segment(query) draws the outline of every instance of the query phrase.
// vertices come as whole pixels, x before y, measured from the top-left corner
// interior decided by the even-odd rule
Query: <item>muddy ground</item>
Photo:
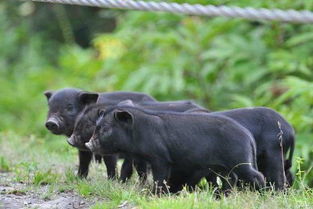
[[[13,181],[13,175],[10,173],[0,173],[0,208],[7,209],[37,208],[50,209],[54,208],[61,209],[81,209],[88,208],[95,203],[82,197],[72,191],[60,192],[56,192],[52,193],[49,197],[42,195],[47,192],[48,188],[47,186],[42,186],[38,187],[35,191],[30,191],[27,184],[20,182],[18,183]]]

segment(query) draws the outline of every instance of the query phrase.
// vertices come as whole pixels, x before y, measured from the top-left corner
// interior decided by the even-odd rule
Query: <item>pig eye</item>
[[[72,104],[68,104],[66,108],[66,109],[68,112],[72,112],[74,108]]]
[[[104,115],[104,110],[100,109],[98,111],[98,117],[103,117]]]

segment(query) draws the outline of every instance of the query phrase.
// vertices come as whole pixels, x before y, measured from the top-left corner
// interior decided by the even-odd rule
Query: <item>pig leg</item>
[[[88,151],[80,151],[79,149],[79,166],[77,175],[81,178],[86,178],[88,174],[89,165],[92,159],[92,154],[93,156],[92,152]]]
[[[107,170],[107,175],[109,179],[114,179],[116,176],[116,170],[117,160],[117,156],[115,155],[105,155],[107,156],[103,156],[103,160],[106,166]]]
[[[235,174],[237,174],[238,178],[238,180],[245,184],[248,184],[252,190],[256,189],[259,190],[263,188],[264,188],[265,184],[264,176],[250,165],[241,165],[234,169]],[[241,186],[243,186],[242,184]]]
[[[153,190],[154,194],[168,193],[169,191],[167,184],[167,181],[170,175],[170,166],[160,160],[158,161],[151,162],[152,172],[153,174],[154,186]]]
[[[291,172],[290,169],[286,169],[288,170],[285,170],[286,179],[287,183],[287,187],[291,187],[293,184],[294,180],[294,176]]]
[[[95,155],[94,158],[95,156],[95,161],[100,164],[101,162],[102,156],[100,155]]]
[[[223,174],[220,178],[222,182],[222,185],[221,190],[218,190],[218,195],[225,194],[223,195],[227,196],[229,195],[231,191],[236,185],[238,179],[235,173],[231,172],[232,173],[223,173]]]
[[[181,173],[182,172],[173,171],[172,169],[168,182],[167,181],[169,188],[169,192],[172,193],[176,193],[183,189],[183,187],[186,183],[187,182],[187,178],[184,177]]]
[[[210,173],[205,177],[209,185],[210,184],[213,186],[211,187],[218,188],[219,186],[217,183],[217,175],[214,173],[212,172]]]
[[[134,159],[134,165],[138,174],[139,178],[141,183],[144,183],[146,181],[147,177],[147,163],[145,161],[137,159]]]
[[[186,185],[188,186],[188,190],[192,192],[193,191],[195,191],[197,185],[201,180],[203,176],[204,176],[206,175],[202,172],[194,172],[194,174],[190,175],[191,176],[187,178],[187,183]]]
[[[130,178],[131,178],[133,171],[133,161],[132,157],[128,156],[125,156],[124,162],[123,162],[121,170],[120,181],[124,183],[125,182]]]
[[[190,191],[195,191],[196,187],[196,186],[200,181],[203,176],[203,172],[195,172],[186,174],[179,171],[175,171],[171,170],[171,174],[168,181],[169,191],[172,193],[176,193],[183,189],[184,186],[187,186],[187,189]]]
[[[283,190],[285,186],[286,180],[284,169],[284,161],[283,156],[281,152],[281,150],[269,150],[266,152],[265,159],[265,166],[264,175],[266,179],[266,181],[271,185],[269,186],[273,186],[275,190]]]

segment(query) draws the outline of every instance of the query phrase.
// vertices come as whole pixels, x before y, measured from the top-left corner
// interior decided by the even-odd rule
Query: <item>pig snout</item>
[[[59,130],[60,126],[58,121],[54,118],[51,118],[47,120],[45,124],[46,128],[51,131],[55,132]]]
[[[85,143],[85,145],[89,150],[93,152],[94,150],[95,152],[94,139],[92,138],[91,137],[90,141]]]
[[[85,148],[85,144],[82,144],[80,140],[82,140],[79,138],[81,137],[73,134],[67,139],[68,144],[72,146],[77,148],[82,151],[90,151],[86,146]]]

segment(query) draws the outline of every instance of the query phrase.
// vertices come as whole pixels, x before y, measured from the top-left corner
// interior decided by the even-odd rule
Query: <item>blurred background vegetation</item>
[[[44,90],[68,87],[75,87],[91,91],[103,92],[121,90],[146,92],[161,100],[191,99],[212,110],[220,110],[250,106],[267,106],[273,108],[285,116],[295,128],[297,135],[296,152],[294,160],[294,170],[309,186],[313,187],[313,107],[313,25],[307,25],[270,22],[256,22],[238,19],[214,18],[176,15],[172,14],[114,10],[85,7],[45,4],[41,3],[10,1],[0,1],[0,83],[1,87],[0,100],[0,129],[2,133],[13,132],[17,135],[24,136],[34,135],[46,139],[40,143],[46,143],[50,140],[60,140],[60,136],[53,136],[45,130],[44,123],[47,111],[46,99],[43,95]],[[234,1],[224,0],[175,0],[181,2],[209,4],[290,9],[288,8],[313,10],[313,0],[302,1],[298,0],[261,1],[241,0]],[[302,161],[301,166],[296,170],[296,163]]]

